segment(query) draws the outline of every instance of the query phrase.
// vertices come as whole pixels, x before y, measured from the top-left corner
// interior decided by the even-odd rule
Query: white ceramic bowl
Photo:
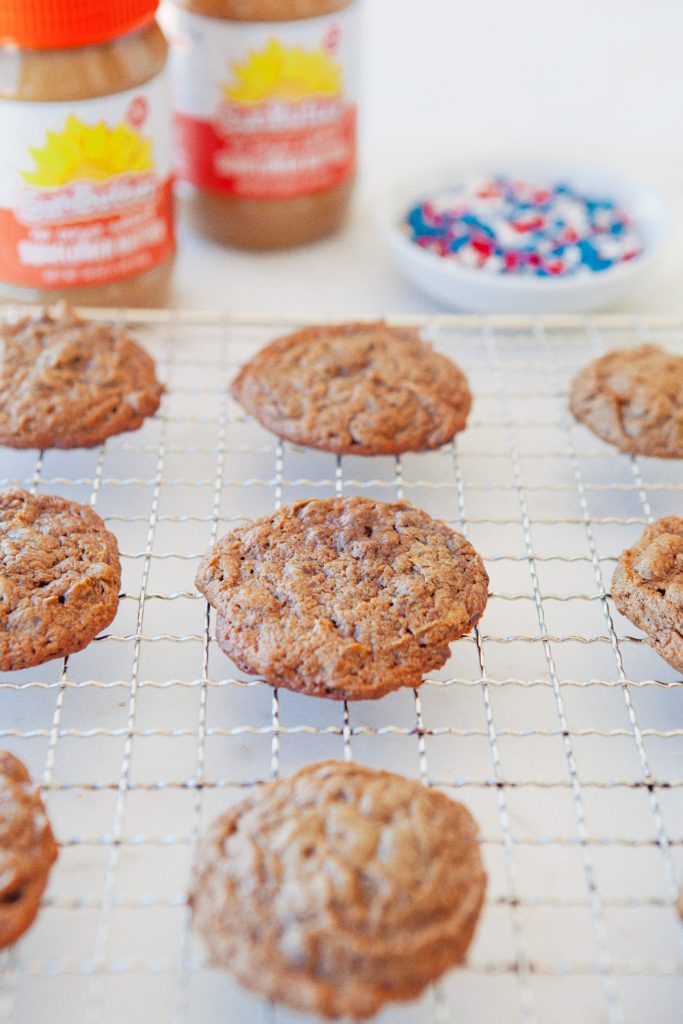
[[[497,168],[456,166],[427,174],[397,187],[388,194],[380,210],[380,226],[396,265],[415,286],[448,308],[488,313],[581,313],[615,305],[633,290],[652,266],[669,226],[667,213],[658,196],[648,188],[606,170],[553,164],[511,162]],[[604,196],[615,200],[633,216],[643,241],[643,252],[632,260],[601,271],[573,277],[528,277],[494,273],[461,265],[416,245],[400,227],[409,209],[417,202],[465,180],[474,174],[491,172],[509,175],[541,183],[563,181],[590,196]]]

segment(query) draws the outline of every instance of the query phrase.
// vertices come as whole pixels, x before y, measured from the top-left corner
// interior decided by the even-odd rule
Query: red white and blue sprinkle
[[[544,185],[502,176],[488,176],[473,179],[461,186],[442,191],[414,205],[407,213],[403,227],[411,241],[423,248],[460,265],[496,273],[539,277],[568,276],[602,271],[637,257],[644,247],[630,215],[613,199],[602,196],[588,196],[562,182]]]

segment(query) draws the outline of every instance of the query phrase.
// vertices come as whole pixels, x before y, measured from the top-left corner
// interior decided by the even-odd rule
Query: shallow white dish
[[[579,313],[613,306],[631,292],[652,267],[670,225],[667,213],[657,194],[645,186],[607,170],[558,164],[506,162],[501,166],[455,166],[426,174],[396,187],[388,193],[380,209],[381,230],[397,267],[415,286],[448,308],[487,313]],[[634,218],[644,243],[644,251],[633,260],[602,271],[578,276],[537,278],[494,273],[464,266],[417,246],[400,227],[406,212],[416,202],[481,172],[511,175],[545,183],[562,180],[589,195],[605,195],[619,202]]]

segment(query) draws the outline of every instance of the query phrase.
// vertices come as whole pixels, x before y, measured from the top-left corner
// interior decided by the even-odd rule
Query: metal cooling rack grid
[[[47,805],[62,848],[39,920],[18,947],[5,956],[0,1019],[15,1022],[71,1021],[292,1022],[303,1018],[262,1004],[202,965],[201,949],[191,936],[183,895],[197,837],[212,817],[260,781],[325,756],[345,756],[415,775],[465,801],[481,822],[490,896],[466,970],[454,972],[420,1002],[386,1010],[381,1021],[675,1021],[683,990],[683,965],[673,904],[683,867],[680,681],[616,612],[608,595],[614,559],[651,518],[682,509],[683,468],[679,462],[629,458],[615,453],[571,421],[566,409],[566,383],[576,368],[609,346],[655,337],[683,352],[683,323],[671,321],[432,318],[414,321],[467,371],[476,400],[470,425],[454,447],[399,459],[340,459],[283,444],[241,415],[224,388],[240,362],[294,323],[249,318],[136,312],[128,318],[155,356],[169,389],[159,415],[136,434],[115,438],[91,452],[2,453],[2,481],[92,502],[120,539],[124,595],[111,630],[77,656],[0,679],[0,737],[44,783]],[[388,499],[404,496],[465,531],[486,558],[493,593],[478,631],[454,645],[452,661],[419,689],[349,706],[278,692],[235,671],[213,642],[213,618],[191,584],[198,559],[209,544],[232,525],[291,499],[358,492]]]

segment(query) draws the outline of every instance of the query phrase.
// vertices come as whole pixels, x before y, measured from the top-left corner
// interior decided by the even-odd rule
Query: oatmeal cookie
[[[582,369],[572,382],[570,393],[570,407],[574,416],[602,439],[614,445],[624,452],[660,457],[683,458],[683,357],[669,353],[657,346],[647,344],[633,349],[613,350]]]
[[[52,313],[46,310],[12,324],[0,323],[0,445],[16,448],[67,448],[95,446],[111,435],[140,428],[145,418],[158,409],[163,388],[156,377],[153,359],[120,327],[81,319],[61,303]]]
[[[416,330],[391,327],[383,322],[310,327],[273,341],[242,369],[232,385],[233,396],[266,428],[288,441],[341,454],[378,455],[438,448],[464,429],[472,400],[465,375],[456,365],[421,340]]]
[[[612,596],[618,610],[647,634],[647,642],[673,667],[683,673],[683,518],[671,516],[660,519],[647,527],[635,545],[622,553],[612,579]]]
[[[377,698],[401,686],[418,687],[425,672],[442,667],[450,656],[449,643],[471,630],[485,610],[489,581],[480,556],[462,536],[406,502],[388,503],[355,497],[300,501],[228,534],[207,553],[199,568],[195,584],[217,610],[218,643],[241,670],[263,676],[269,683],[312,695],[343,699]]]
[[[57,847],[38,792],[32,787],[30,777],[23,763],[7,751],[1,751],[0,756],[0,949],[10,945],[22,935],[35,919],[51,866],[57,857]]]
[[[431,982],[464,959],[477,922],[487,883],[477,839],[477,825],[465,806],[400,775],[334,760],[307,766],[286,780],[269,783],[216,820],[200,845],[190,896],[195,926],[204,939],[213,963],[231,972],[242,985],[272,1000],[327,1017],[368,1018],[389,1000],[413,999]]]
[[[108,531],[99,515],[88,506],[53,496],[31,494],[22,490],[0,491],[0,671],[22,669],[82,650],[114,618],[118,604],[121,574],[116,538]]]

